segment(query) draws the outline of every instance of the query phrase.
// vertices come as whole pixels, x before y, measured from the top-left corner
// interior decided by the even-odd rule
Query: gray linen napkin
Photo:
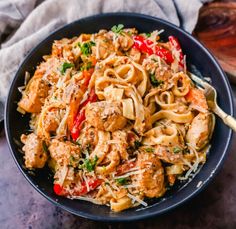
[[[0,55],[0,101],[5,102],[10,84],[19,65],[29,50],[33,48],[41,40],[54,30],[61,26],[80,18],[95,14],[107,12],[136,12],[158,17],[180,26],[189,32],[192,32],[197,20],[199,9],[206,0],[120,0],[7,0],[9,1],[0,0],[0,42],[6,40],[1,44]]]

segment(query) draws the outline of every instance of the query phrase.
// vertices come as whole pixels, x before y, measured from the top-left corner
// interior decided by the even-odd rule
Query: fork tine
[[[189,72],[189,75],[192,80],[198,84],[204,89],[208,88],[211,86],[209,84],[200,78],[193,74]]]

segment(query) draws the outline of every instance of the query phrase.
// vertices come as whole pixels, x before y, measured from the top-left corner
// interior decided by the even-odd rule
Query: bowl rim
[[[106,13],[98,14],[82,18],[74,21],[70,23],[64,25],[52,32],[39,42],[36,46],[32,48],[24,58],[19,65],[18,69],[12,81],[5,105],[4,120],[5,131],[9,149],[14,160],[17,166],[27,181],[33,186],[35,190],[56,206],[61,208],[75,215],[83,217],[87,219],[91,219],[96,221],[107,222],[125,222],[142,220],[166,213],[175,208],[181,206],[185,203],[190,200],[198,194],[205,189],[222,167],[224,161],[228,152],[232,138],[232,130],[230,129],[227,139],[225,139],[226,145],[218,162],[215,168],[215,173],[210,176],[205,180],[203,185],[199,188],[195,190],[184,198],[180,200],[176,203],[158,211],[150,212],[146,213],[143,211],[144,215],[131,216],[124,218],[113,218],[109,217],[99,216],[70,208],[54,200],[46,194],[40,188],[36,186],[30,178],[23,170],[21,166],[18,162],[15,156],[15,153],[12,147],[13,142],[10,138],[9,110],[10,105],[10,101],[11,95],[13,91],[13,86],[19,77],[19,72],[22,67],[28,60],[40,47],[48,38],[59,32],[59,31],[78,23],[83,23],[84,20],[96,20],[96,18],[108,18],[112,16],[131,17],[135,18],[135,17],[161,22],[161,23],[173,28],[179,32],[184,34],[189,39],[193,42],[198,44],[200,47],[208,56],[212,61],[220,74],[224,82],[229,99],[229,103],[230,115],[234,115],[235,112],[233,102],[233,97],[232,90],[227,77],[224,72],[215,58],[207,48],[199,41],[195,38],[189,33],[177,26],[160,18],[139,13],[125,12],[117,12],[115,13]]]

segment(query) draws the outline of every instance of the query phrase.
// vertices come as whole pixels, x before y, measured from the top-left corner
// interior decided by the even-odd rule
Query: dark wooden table
[[[60,228],[71,229],[80,228],[84,229],[91,228],[140,228],[151,229],[155,228],[162,229],[187,229],[202,228],[207,229],[218,228],[227,229],[236,228],[236,147],[236,135],[233,136],[233,141],[227,158],[222,169],[210,185],[203,192],[186,204],[167,214],[151,219],[139,222],[111,224],[99,223],[78,217],[71,214],[54,206],[38,193],[34,189],[24,178],[16,166],[10,154],[3,130],[0,136],[0,209],[0,228],[19,229],[31,228],[42,229]],[[213,24],[218,25],[213,19],[209,19],[208,10],[206,7],[215,7],[219,10],[218,6],[207,5],[201,10],[198,24],[195,31],[195,35],[214,52],[218,59],[222,60],[226,63],[235,63],[235,55],[232,62],[232,59],[229,50],[235,50],[235,46],[231,47],[233,43],[223,43],[228,45],[223,50],[224,57],[228,57],[222,59],[217,45],[213,45],[222,38],[222,34],[220,37],[208,35],[214,32],[212,28]],[[223,64],[224,69],[233,75],[232,69]],[[236,104],[236,86],[233,86],[234,96],[234,104]],[[229,35],[236,36],[236,32]],[[231,28],[235,29],[236,23]],[[221,22],[219,28],[223,28]],[[227,6],[225,11],[229,12]],[[232,41],[236,42],[236,39]]]

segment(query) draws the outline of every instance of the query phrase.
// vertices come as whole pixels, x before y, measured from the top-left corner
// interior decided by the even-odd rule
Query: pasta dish
[[[169,36],[167,41],[161,40],[161,31],[154,31],[150,33],[140,33],[134,28],[126,28],[121,24],[113,26],[110,30],[101,30],[97,33],[91,34],[85,34],[69,39],[65,38],[54,41],[50,54],[43,57],[43,61],[38,65],[32,77],[26,72],[25,85],[19,88],[22,93],[22,97],[18,104],[18,111],[23,114],[30,113],[30,132],[21,135],[26,169],[38,169],[48,166],[54,172],[54,180],[53,189],[55,194],[69,198],[89,201],[98,204],[110,206],[111,210],[116,212],[140,205],[147,206],[147,199],[162,197],[177,181],[189,179],[196,171],[200,164],[205,163],[210,140],[214,127],[214,116],[209,110],[203,91],[195,86],[188,74],[186,67],[186,60],[177,37]]]

